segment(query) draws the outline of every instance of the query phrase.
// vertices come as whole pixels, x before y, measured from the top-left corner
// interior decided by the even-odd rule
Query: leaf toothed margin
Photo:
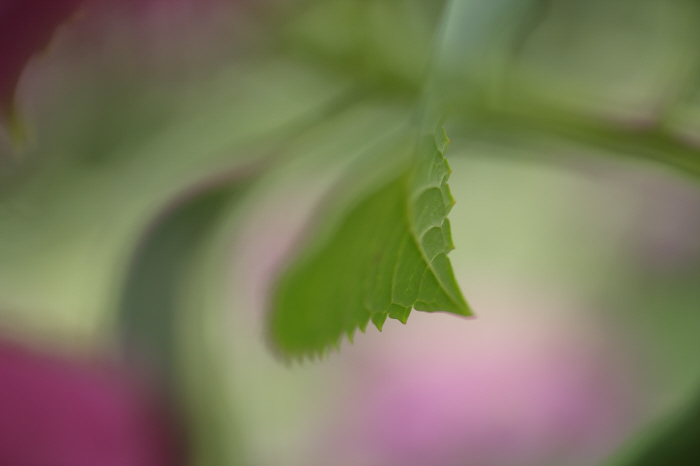
[[[471,312],[459,288],[447,255],[453,248],[448,214],[454,204],[447,182],[451,171],[444,154],[449,142],[441,125],[437,129],[421,135],[409,165],[355,204],[341,219],[338,226],[320,247],[309,248],[280,277],[273,292],[270,319],[270,336],[277,351],[286,358],[323,355],[329,348],[338,348],[343,333],[351,340],[357,328],[364,332],[370,319],[380,331],[387,317],[406,323],[412,309],[429,312],[441,311],[469,317]]]

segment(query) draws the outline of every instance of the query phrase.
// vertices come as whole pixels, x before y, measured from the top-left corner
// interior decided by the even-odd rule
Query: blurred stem
[[[599,149],[611,154],[645,159],[671,167],[695,178],[700,182],[700,148],[695,147],[675,134],[661,123],[652,125],[636,127],[592,117],[563,107],[540,101],[535,102],[524,100],[519,103],[509,102],[496,108],[483,106],[479,109],[472,108],[468,115],[461,114],[466,119],[468,131],[477,137],[499,137],[521,135],[552,137]]]
[[[586,114],[552,98],[549,88],[537,89],[513,79],[510,71],[512,62],[529,35],[543,21],[548,11],[550,0],[450,0],[444,19],[437,76],[432,86],[432,97],[441,108],[455,108],[453,115],[462,119],[463,126],[472,137],[495,135],[501,139],[521,135],[555,137],[604,150],[612,154],[627,155],[665,164],[695,177],[700,177],[700,148],[694,146],[672,130],[660,116],[656,121],[621,122]]]

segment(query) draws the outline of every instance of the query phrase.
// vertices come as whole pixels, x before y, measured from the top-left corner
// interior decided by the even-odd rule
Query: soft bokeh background
[[[195,292],[175,284],[178,306],[194,316],[177,327],[173,339],[179,355],[163,396],[197,426],[188,431],[200,446],[198,464],[220,464],[201,452],[223,441],[242,465],[437,466],[520,466],[624,464],[627,451],[638,449],[666,418],[687,405],[700,383],[695,344],[700,326],[700,190],[697,180],[697,35],[700,12],[697,2],[662,0],[528,1],[454,1],[444,14],[442,2],[414,0],[228,1],[156,0],[141,2],[87,1],[81,12],[57,30],[49,48],[29,61],[18,84],[16,103],[23,135],[0,131],[0,326],[8,339],[74,363],[120,360],[122,289],[146,236],[174,203],[235,173],[260,173],[247,195],[232,206],[192,269]],[[373,326],[319,361],[284,364],[271,351],[264,327],[271,285],[307,230],[315,208],[334,186],[352,157],[367,144],[411,119],[420,96],[434,49],[432,92],[453,107],[447,123],[452,192],[457,202],[450,215],[456,249],[450,255],[458,280],[477,317],[469,319],[414,312],[406,325],[389,320],[380,334]],[[221,414],[225,428],[214,422],[200,412]],[[214,370],[200,361],[216,354]]]

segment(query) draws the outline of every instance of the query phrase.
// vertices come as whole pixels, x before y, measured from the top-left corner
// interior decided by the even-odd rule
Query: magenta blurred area
[[[153,389],[127,371],[101,361],[88,361],[58,355],[47,348],[30,348],[20,342],[3,339],[0,344],[0,463],[6,466],[49,465],[98,466],[174,466],[183,464],[183,449],[174,415]]]

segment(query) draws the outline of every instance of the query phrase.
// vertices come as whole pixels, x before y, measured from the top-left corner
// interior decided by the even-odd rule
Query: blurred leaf
[[[195,253],[208,238],[208,234],[231,202],[235,201],[242,188],[232,182],[230,186],[226,185],[206,190],[170,209],[155,225],[138,248],[128,274],[128,278],[124,288],[118,315],[125,346],[134,357],[144,359],[148,365],[169,371],[171,362],[167,360],[173,353],[175,321],[177,317],[178,297]]]
[[[447,215],[454,203],[447,184],[450,169],[444,154],[448,141],[441,127],[439,131],[432,131],[422,135],[414,150],[401,146],[390,149],[400,153],[403,164],[391,174],[385,171],[377,186],[356,195],[353,204],[330,228],[331,232],[325,239],[318,231],[308,239],[310,246],[280,278],[273,299],[270,320],[270,330],[273,343],[285,356],[296,357],[321,354],[330,346],[338,346],[342,333],[351,338],[357,327],[364,331],[370,319],[380,330],[387,317],[406,322],[412,308],[428,312],[443,311],[466,316],[470,311],[457,285],[447,254],[453,247]],[[349,181],[351,186],[361,182],[360,177],[371,177],[376,167],[368,166]]]
[[[156,378],[177,404],[188,425],[188,450],[194,465],[240,465],[242,452],[232,425],[233,417],[228,409],[227,394],[230,390],[226,383],[226,359],[221,340],[212,337],[213,333],[208,331],[207,323],[213,320],[211,314],[219,311],[218,306],[211,306],[201,282],[216,281],[215,276],[223,276],[223,263],[212,267],[205,259],[217,232],[230,212],[235,211],[257,171],[243,169],[235,172],[223,182],[204,186],[197,192],[171,206],[146,235],[135,255],[128,274],[118,312],[121,336],[128,363],[152,377]]]

